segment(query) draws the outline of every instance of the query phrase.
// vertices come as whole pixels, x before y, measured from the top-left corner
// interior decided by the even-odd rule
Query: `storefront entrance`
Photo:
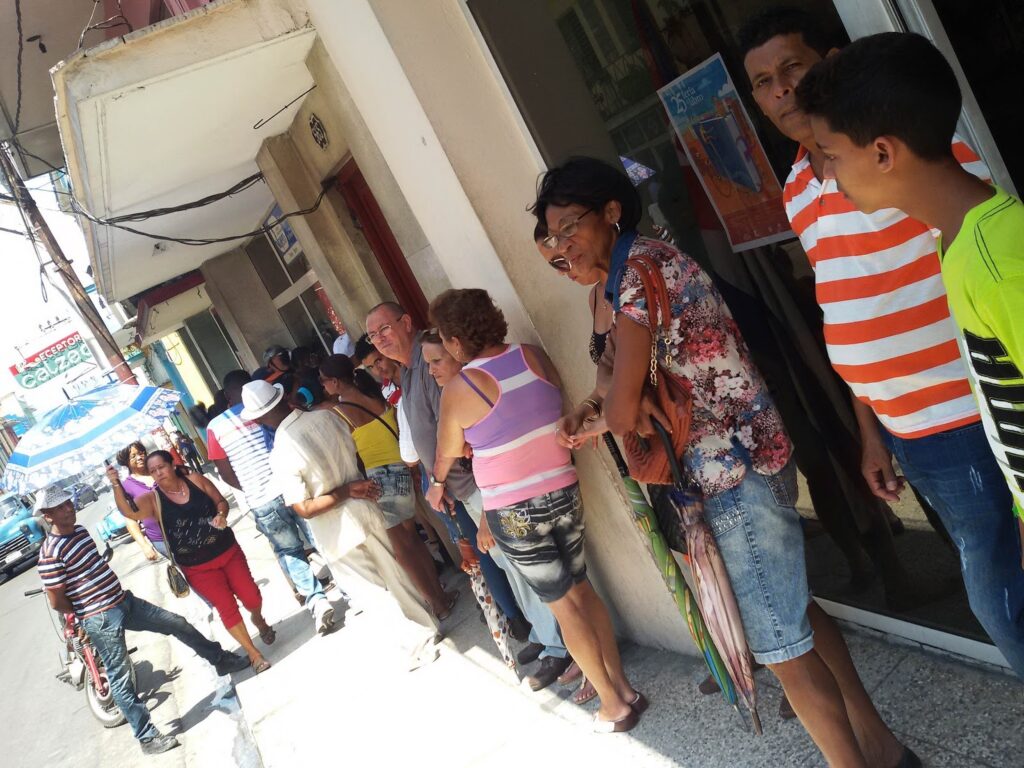
[[[828,363],[810,267],[798,241],[791,237],[767,244],[752,237],[752,247],[735,247],[735,233],[724,228],[712,199],[717,193],[700,179],[677,138],[657,90],[719,54],[740,102],[707,126],[695,162],[717,164],[750,193],[786,179],[797,149],[764,119],[751,98],[737,44],[738,28],[767,5],[756,0],[531,0],[510,4],[495,0],[465,1],[542,157],[551,165],[575,154],[595,155],[629,169],[646,208],[642,229],[667,235],[713,273],[770,385],[798,451],[798,463],[805,478],[800,503],[812,590],[836,613],[856,621],[989,660],[988,639],[970,612],[960,576],[958,555],[938,520],[909,493],[889,508],[878,504],[865,490],[859,474],[859,445],[847,388]],[[1011,136],[1022,105],[1005,95],[1014,92],[1016,69],[1004,67],[1020,49],[1024,18],[1016,3],[994,3],[998,11],[961,10],[961,3],[939,0],[805,0],[796,4],[813,13],[839,46],[854,35],[903,27],[927,34],[952,58],[958,58],[972,92],[965,101],[965,132],[1005,187],[1022,178],[1024,157]],[[910,575],[914,589],[898,593],[886,587],[882,564],[877,552],[878,519],[890,529],[899,569]],[[763,147],[767,168],[744,160],[745,151],[728,154],[726,145],[741,138],[745,118]]]

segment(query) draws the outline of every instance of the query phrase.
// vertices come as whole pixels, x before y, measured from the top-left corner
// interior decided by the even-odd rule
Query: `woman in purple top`
[[[556,424],[562,417],[561,381],[549,358],[540,347],[506,343],[507,324],[502,313],[484,289],[447,290],[431,303],[430,312],[446,351],[465,366],[443,389],[438,427],[438,444],[432,483],[443,484],[452,463],[472,448],[474,477],[483,498],[484,515],[478,535],[478,547],[484,552],[496,546],[535,594],[548,606],[558,622],[568,651],[598,692],[601,702],[593,727],[600,733],[625,732],[635,727],[648,702],[626,679],[608,610],[586,577],[583,510],[575,469],[568,449],[557,442]]]
[[[136,441],[119,451],[116,456],[117,463],[129,471],[129,475],[122,482],[125,493],[134,500],[144,493],[151,491],[154,484],[145,463],[147,451],[142,442]],[[145,519],[140,523],[133,520],[126,513],[131,511],[124,502],[115,494],[115,501],[120,512],[125,516],[127,529],[148,560],[155,561],[162,555],[166,557],[165,543],[158,523],[152,519]]]

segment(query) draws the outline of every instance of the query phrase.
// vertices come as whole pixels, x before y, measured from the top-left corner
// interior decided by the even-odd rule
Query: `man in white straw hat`
[[[125,716],[144,754],[155,754],[167,751],[179,745],[174,735],[161,734],[153,724],[146,706],[139,698],[131,678],[125,630],[154,632],[175,637],[215,667],[219,676],[249,667],[249,658],[225,651],[218,642],[210,641],[182,617],[139,598],[123,588],[117,576],[100,554],[86,527],[77,524],[76,513],[71,494],[55,485],[51,485],[38,494],[36,508],[53,528],[42,545],[37,568],[50,603],[55,611],[74,614],[79,620],[104,664],[114,700]]]
[[[256,379],[243,387],[241,417],[258,421],[276,432],[270,458],[275,482],[285,501],[302,517],[308,520],[318,546],[337,578],[359,576],[345,579],[345,589],[377,620],[390,620],[397,632],[391,633],[413,656],[412,669],[433,661],[437,656],[436,640],[438,623],[395,558],[387,534],[382,514],[375,501],[381,491],[375,482],[364,478],[358,467],[356,448],[347,427],[335,414],[324,410],[305,412],[291,409],[280,386]]]

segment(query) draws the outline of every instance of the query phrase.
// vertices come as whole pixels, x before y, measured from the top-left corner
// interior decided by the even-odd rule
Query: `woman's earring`
[[[621,229],[620,225],[618,221],[617,221],[612,225],[615,227],[617,234],[621,234]]]

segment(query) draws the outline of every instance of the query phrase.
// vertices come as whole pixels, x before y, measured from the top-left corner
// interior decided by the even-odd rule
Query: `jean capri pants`
[[[377,482],[381,489],[381,497],[376,501],[382,511],[386,528],[392,528],[414,517],[416,510],[416,500],[414,494],[411,472],[406,465],[397,463],[366,469],[367,478]]]
[[[794,507],[798,492],[795,462],[791,460],[779,473],[769,476],[759,475],[748,464],[744,478],[739,485],[704,500],[704,512],[728,572],[743,623],[746,637],[754,659],[761,664],[777,664],[797,658],[813,649],[813,638],[807,611],[811,597],[807,581],[803,535],[799,516]]]
[[[548,603],[561,599],[573,585],[587,580],[584,553],[583,509],[578,483],[565,488],[537,496],[510,506],[486,511],[485,515],[492,535],[501,551],[527,584],[543,602]]]

